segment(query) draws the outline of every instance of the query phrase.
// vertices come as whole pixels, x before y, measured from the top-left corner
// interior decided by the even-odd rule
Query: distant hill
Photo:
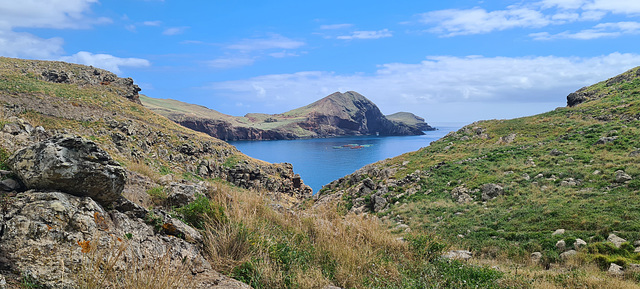
[[[424,118],[417,116],[412,113],[408,112],[398,112],[390,115],[386,115],[386,118],[394,122],[401,123],[411,126],[415,127],[423,131],[431,131],[436,129],[427,123],[426,123]]]
[[[306,106],[280,114],[270,114],[251,113],[241,117],[230,116],[205,107],[169,99],[157,99],[141,96],[140,100],[150,109],[186,127],[203,132],[220,139],[227,140],[259,140],[313,138],[318,138],[351,135],[421,135],[424,127],[417,119],[412,122],[398,121],[392,121],[386,118],[375,104],[365,97],[356,92],[350,91],[343,93],[337,92]]]

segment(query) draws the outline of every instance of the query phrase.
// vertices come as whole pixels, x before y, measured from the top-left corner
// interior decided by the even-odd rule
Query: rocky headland
[[[353,91],[343,93],[337,92],[330,95],[309,105],[280,114],[273,115],[254,113],[248,114],[243,117],[234,117],[200,106],[167,99],[154,99],[146,97],[140,98],[146,107],[184,126],[210,135],[223,140],[263,140],[309,138],[321,138],[351,135],[421,135],[426,130],[433,130],[421,117],[408,117],[403,113],[392,121],[382,114],[377,106],[367,98]]]

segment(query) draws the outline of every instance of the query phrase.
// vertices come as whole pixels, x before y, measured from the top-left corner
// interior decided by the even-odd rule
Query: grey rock
[[[629,157],[633,157],[640,156],[640,150],[636,150],[634,151],[633,151],[629,153]]]
[[[552,236],[559,235],[561,235],[565,233],[565,229],[558,229],[552,233]]]
[[[171,206],[177,207],[181,207],[196,200],[198,194],[203,194],[203,191],[207,188],[194,184],[170,183],[169,187],[169,191],[167,201]]]
[[[6,289],[7,283],[5,278],[1,273],[0,275],[0,289]]]
[[[0,251],[18,271],[27,272],[47,288],[76,288],[70,275],[84,258],[78,242],[89,241],[102,249],[117,248],[123,241],[127,241],[127,248],[123,253],[123,257],[114,264],[115,270],[127,270],[129,266],[128,262],[135,259],[154,258],[168,254],[169,260],[178,264],[184,261],[193,265],[192,274],[211,270],[210,264],[205,260],[199,247],[182,239],[155,233],[153,228],[140,219],[133,219],[118,211],[107,211],[90,198],[74,196],[59,192],[45,192],[30,190],[16,195],[5,214],[6,222],[0,241]]]
[[[597,145],[609,143],[614,141],[619,137],[615,136],[611,136],[613,137],[602,137],[597,141],[596,141],[595,145]]]
[[[473,198],[469,195],[469,190],[463,186],[461,186],[454,188],[451,192],[451,194],[454,200],[455,200],[459,203],[466,203],[473,202]]]
[[[472,258],[472,254],[470,251],[466,250],[452,250],[442,255],[442,257],[448,259],[463,260],[467,260],[471,258]]]
[[[542,257],[542,253],[540,252],[533,252],[530,256],[530,260],[535,263],[539,263],[541,261]]]
[[[558,250],[560,251],[564,251],[566,248],[566,242],[564,240],[561,240],[557,241],[556,245],[555,245]]]
[[[482,199],[483,201],[487,201],[495,198],[501,195],[503,195],[504,191],[503,187],[499,185],[495,184],[485,184],[481,187],[482,195]]]
[[[59,135],[50,139],[20,150],[10,157],[8,164],[25,185],[30,189],[58,190],[78,196],[87,196],[104,206],[108,206],[120,197],[126,181],[125,170],[111,158],[109,154],[100,148],[92,141],[75,136]]]
[[[615,181],[618,183],[623,183],[632,180],[632,177],[623,171],[621,170],[617,170],[615,173]]]
[[[614,263],[611,263],[607,273],[613,276],[621,276],[624,274],[623,267],[618,265]]]
[[[559,156],[564,154],[565,153],[561,151],[556,149],[552,149],[550,152],[550,155],[555,156]]]
[[[606,240],[612,243],[618,248],[620,248],[620,247],[623,243],[627,242],[625,239],[621,238],[614,234],[610,234]]]
[[[113,204],[113,208],[120,212],[125,214],[131,218],[138,218],[142,219],[148,214],[148,210],[141,206],[129,200],[124,197],[119,197]]]
[[[569,250],[560,254],[560,258],[563,260],[565,260],[569,258],[577,255],[577,251],[573,250]]]
[[[5,191],[9,192],[17,190],[20,186],[19,182],[13,179],[6,179],[1,181],[0,182],[0,191]]]
[[[576,250],[581,248],[587,245],[586,241],[583,240],[579,238],[577,238],[573,245]]]
[[[387,203],[387,200],[384,198],[376,195],[372,198],[374,210],[376,212],[378,212],[382,210],[386,207]]]

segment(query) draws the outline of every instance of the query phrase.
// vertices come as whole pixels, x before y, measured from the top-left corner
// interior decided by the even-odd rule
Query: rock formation
[[[433,130],[423,119],[415,116],[408,122],[404,119],[391,121],[385,117],[374,103],[356,92],[349,91],[344,93],[336,92],[309,105],[280,114],[273,115],[261,114],[248,114],[243,117],[235,117],[227,115],[199,106],[172,100],[162,100],[145,97],[141,98],[144,104],[151,109],[186,127],[203,132],[220,139],[227,140],[263,140],[330,137],[348,135],[421,135],[423,130]]]

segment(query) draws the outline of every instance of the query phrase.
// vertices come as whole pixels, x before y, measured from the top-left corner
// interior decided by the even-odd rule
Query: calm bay
[[[294,172],[299,173],[305,184],[309,185],[315,193],[320,190],[322,186],[351,173],[364,166],[375,162],[416,150],[426,146],[431,142],[441,138],[451,131],[457,131],[462,125],[455,124],[449,124],[445,126],[438,126],[436,131],[427,131],[425,136],[363,136],[311,139],[259,141],[233,141],[229,143],[235,146],[243,153],[254,158],[273,163],[280,163],[285,162],[293,164]]]

